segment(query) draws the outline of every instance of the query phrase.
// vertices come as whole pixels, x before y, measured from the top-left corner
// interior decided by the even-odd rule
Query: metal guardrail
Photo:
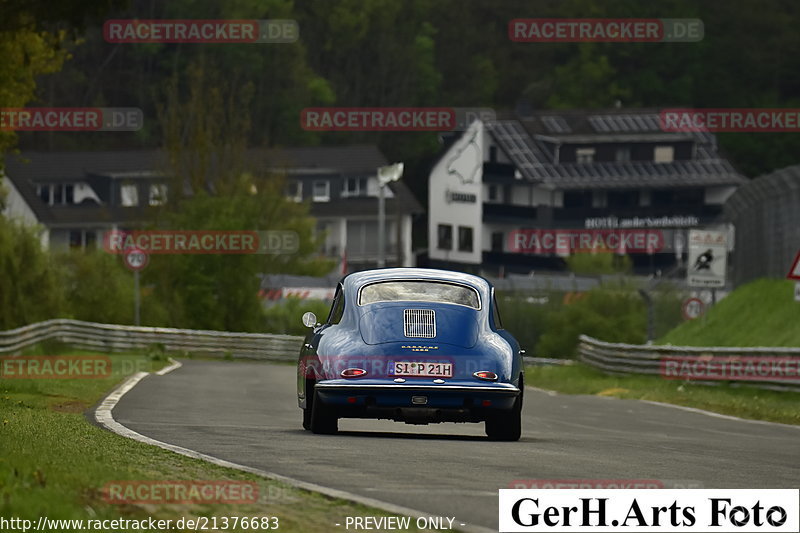
[[[716,358],[726,358],[729,363],[744,358],[768,358],[772,361],[794,360],[794,369],[798,366],[797,360],[800,360],[800,348],[772,347],[702,347],[659,345],[637,345],[605,342],[582,334],[579,339],[579,359],[585,363],[607,373],[616,374],[632,374],[663,375],[662,362],[667,359],[681,357],[691,357],[703,361],[719,360]],[[794,375],[764,375],[754,379],[742,379],[740,375],[735,378],[723,381],[735,382],[764,388],[800,390],[800,376]],[[718,380],[696,380],[691,380],[706,383],[719,383]]]
[[[0,331],[0,354],[13,354],[27,347],[49,340],[62,342],[78,348],[107,352],[115,352],[145,349],[158,345],[170,352],[186,351],[211,355],[230,355],[236,358],[291,361],[297,358],[303,339],[299,336],[255,333],[244,333],[106,324],[66,319],[53,319],[6,331]]]

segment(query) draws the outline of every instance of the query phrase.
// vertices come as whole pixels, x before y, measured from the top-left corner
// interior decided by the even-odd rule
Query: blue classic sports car
[[[315,433],[328,434],[338,432],[338,418],[390,419],[411,424],[447,422],[484,422],[489,439],[512,441],[520,439],[523,395],[523,373],[522,352],[515,338],[502,328],[492,286],[483,278],[462,273],[430,269],[395,268],[357,272],[347,276],[338,284],[329,316],[321,325],[313,313],[305,313],[303,323],[311,329],[305,340],[298,362],[298,401],[303,413],[303,427]]]

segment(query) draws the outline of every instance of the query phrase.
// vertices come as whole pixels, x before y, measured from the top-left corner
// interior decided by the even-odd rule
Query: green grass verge
[[[793,301],[793,282],[788,280],[759,279],[738,288],[710,309],[704,317],[684,323],[672,330],[659,340],[658,344],[665,344],[697,346],[769,346],[800,347],[800,303]]]
[[[567,394],[583,394],[655,401],[691,407],[744,418],[800,425],[800,392],[790,392],[763,390],[750,387],[735,387],[722,383],[718,387],[665,379],[652,376],[611,376],[583,364],[578,363],[572,366],[556,367],[530,367],[526,369],[526,384]]]
[[[299,532],[330,531],[347,516],[389,516],[385,512],[301,490],[256,476],[206,463],[119,436],[90,424],[83,414],[128,374],[141,370],[153,370],[165,364],[142,354],[111,355],[114,372],[112,377],[100,379],[0,379],[0,517],[27,519],[36,522],[40,516],[56,519],[143,519],[147,518],[170,519],[201,517],[251,517],[274,516],[279,518],[280,531]],[[107,483],[122,480],[174,480],[253,481],[259,486],[257,502],[245,504],[113,504],[104,501],[102,489]],[[59,532],[73,530],[60,527]],[[253,530],[237,528],[232,531]],[[88,352],[70,352],[74,355]]]

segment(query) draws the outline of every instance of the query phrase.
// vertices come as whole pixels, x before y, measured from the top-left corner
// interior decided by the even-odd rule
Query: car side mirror
[[[317,323],[317,319],[316,315],[312,312],[305,312],[302,317],[302,321],[303,325],[309,328],[313,328]]]

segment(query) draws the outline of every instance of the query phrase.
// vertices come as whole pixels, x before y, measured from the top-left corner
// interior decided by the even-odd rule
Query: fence
[[[190,352],[216,356],[229,354],[236,358],[284,361],[293,361],[297,359],[303,338],[299,336],[255,333],[238,333],[204,330],[196,330],[154,327],[143,327],[97,323],[66,319],[54,319],[0,332],[0,354],[11,354],[45,341],[53,340],[79,348],[105,352],[114,352],[146,349],[158,344],[169,352]],[[526,364],[545,366],[571,364],[571,360],[525,357]]]
[[[663,376],[665,372],[665,364],[666,360],[679,361],[684,357],[688,361],[706,363],[706,371],[711,372],[707,364],[713,361],[727,363],[727,375],[732,376],[728,381],[735,381],[766,388],[800,390],[800,348],[768,347],[697,347],[662,345],[636,345],[604,342],[585,335],[581,335],[579,345],[579,357],[581,361],[607,373],[618,374],[642,374]],[[743,364],[748,358],[769,359],[769,363],[764,369],[754,365],[755,374],[747,371]],[[708,379],[704,380],[695,378],[694,381],[709,383]],[[738,368],[739,372],[731,372]]]
[[[0,332],[0,354],[10,354],[44,341],[52,340],[65,343],[78,348],[107,352],[113,352],[146,349],[154,345],[160,345],[170,352],[184,351],[212,355],[230,355],[234,357],[269,360],[296,360],[304,338],[298,336],[254,333],[239,333],[154,327],[144,327],[106,324],[65,319],[54,319]]]

